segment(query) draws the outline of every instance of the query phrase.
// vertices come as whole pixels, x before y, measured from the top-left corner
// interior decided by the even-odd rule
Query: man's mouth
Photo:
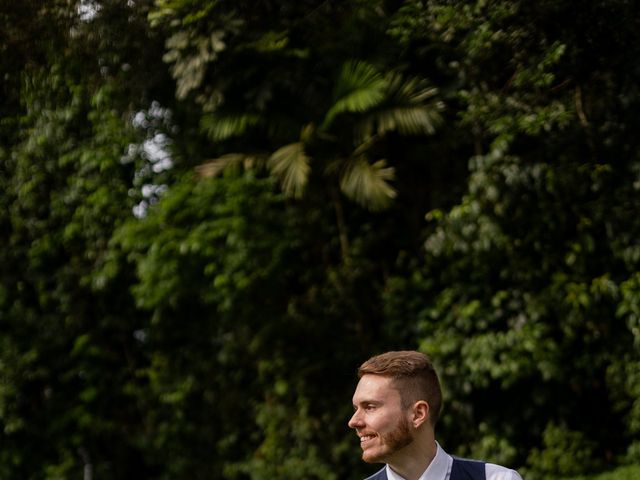
[[[367,442],[368,442],[375,438],[375,435],[364,435],[360,436],[360,442],[363,447]]]

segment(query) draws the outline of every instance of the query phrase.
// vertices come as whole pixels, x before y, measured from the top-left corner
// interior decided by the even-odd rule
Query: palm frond
[[[430,86],[424,80],[413,77],[405,80],[398,74],[393,74],[390,79],[388,92],[389,108],[381,110],[378,117],[379,133],[391,130],[395,130],[402,134],[433,134],[437,126],[441,121],[440,113],[444,108],[444,104],[436,98],[438,92],[437,88]]]
[[[256,125],[260,122],[260,115],[252,113],[231,113],[225,114],[216,112],[202,117],[201,122],[201,128],[208,136],[213,141],[221,141],[236,136],[242,135],[250,128]]]
[[[277,176],[280,180],[283,191],[288,195],[298,198],[301,197],[308,181],[310,169],[310,159],[305,152],[303,142],[296,142],[282,147],[273,153],[269,159],[267,164],[272,173]]]
[[[387,81],[372,65],[361,61],[350,61],[344,65],[337,81],[334,96],[334,103],[325,116],[322,128],[326,129],[333,121],[338,114],[349,112],[362,112],[379,104],[383,100]]]
[[[372,164],[369,163],[363,155],[350,160],[347,167],[341,177],[340,182],[340,186],[345,195],[364,207],[374,211],[381,210],[387,208],[396,196],[396,191],[388,182],[394,178],[395,173],[393,167],[388,167],[385,160],[380,160]]]
[[[429,135],[433,134],[441,118],[437,110],[434,110],[426,106],[415,105],[411,106],[400,106],[380,112],[376,115],[376,119],[378,127],[378,133],[383,134],[390,131],[396,131],[403,135]]]
[[[429,86],[422,80],[415,78],[403,79],[399,74],[392,74],[388,78],[385,100],[379,106],[356,125],[355,134],[357,143],[364,143],[367,139],[376,134],[381,135],[391,131],[395,131],[403,135],[429,135],[434,133],[437,126],[442,120],[440,113],[444,109],[444,104],[436,98],[437,89]]]
[[[199,176],[204,178],[217,176],[221,174],[224,170],[243,167],[248,170],[261,165],[264,160],[258,155],[253,155],[238,153],[230,153],[214,159],[209,160],[195,167],[195,169]]]
[[[387,79],[388,81],[387,97],[395,103],[410,103],[412,104],[423,103],[427,100],[433,98],[438,93],[436,88],[431,86],[425,79],[416,77],[410,77],[406,78],[400,74],[395,72],[389,74]]]

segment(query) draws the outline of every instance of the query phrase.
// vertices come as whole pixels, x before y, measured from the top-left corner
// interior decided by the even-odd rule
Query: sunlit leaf
[[[385,77],[378,72],[373,66],[365,62],[359,61],[352,61],[345,64],[338,78],[334,95],[335,101],[326,116],[323,124],[323,128],[327,128],[338,114],[349,112],[362,112],[380,103],[384,98],[384,92],[387,83]]]
[[[272,154],[268,161],[268,166],[273,174],[279,178],[283,189],[285,193],[294,197],[298,198],[302,195],[307,184],[310,170],[310,159],[305,153],[303,143],[297,142],[282,147]]]
[[[385,160],[380,160],[372,164],[367,161],[365,157],[361,156],[351,160],[348,165],[340,180],[340,186],[342,190],[347,196],[361,205],[373,211],[381,210],[389,206],[391,202],[396,196],[396,191],[388,182],[394,178],[394,168],[388,167]]]

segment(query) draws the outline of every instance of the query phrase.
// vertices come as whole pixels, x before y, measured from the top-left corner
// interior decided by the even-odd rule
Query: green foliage
[[[344,113],[354,113],[366,111],[377,105],[384,99],[385,79],[373,66],[363,62],[350,61],[345,64],[340,73],[336,82],[333,105],[327,113],[323,125],[324,128],[328,127],[337,115]]]
[[[586,438],[582,432],[569,430],[562,426],[557,426],[549,423],[543,433],[543,450],[534,449],[530,454],[530,463],[536,466],[538,470],[549,475],[569,476],[584,471],[594,471],[595,442]]]
[[[335,379],[325,378],[320,363],[337,371],[347,358],[353,364],[353,353],[344,347],[352,343],[351,323],[322,310],[313,316],[305,310],[319,308],[323,301],[314,297],[332,298],[330,309],[345,310],[339,305],[353,294],[347,283],[304,270],[313,254],[302,249],[321,241],[298,210],[286,204],[271,178],[230,174],[218,179],[195,180],[191,174],[180,179],[142,219],[131,219],[115,233],[113,246],[128,253],[136,268],[139,281],[132,287],[139,307],[150,313],[151,322],[139,331],[150,366],[137,372],[148,387],[138,398],[149,412],[144,430],[136,440],[146,450],[149,462],[163,471],[159,478],[223,476],[227,478],[292,478],[301,474],[308,478],[338,475],[329,460],[332,455],[343,455],[345,428],[334,423],[333,412],[347,406],[341,398],[322,397],[326,388],[336,388]],[[312,352],[320,342],[336,352],[333,361],[321,360],[327,350]],[[181,462],[167,462],[166,451],[172,452]],[[334,441],[333,450],[321,450],[317,446]],[[320,324],[308,321],[315,317]]]
[[[391,73],[385,77],[371,65],[362,61],[348,61],[343,66],[336,81],[333,103],[326,113],[319,128],[315,128],[313,120],[302,128],[299,141],[280,147],[270,155],[266,164],[273,175],[280,179],[281,187],[286,194],[296,198],[302,197],[310,178],[312,157],[315,163],[325,164],[325,174],[338,174],[340,190],[350,199],[372,211],[381,210],[389,207],[397,192],[390,183],[394,180],[394,168],[386,166],[388,160],[380,159],[370,163],[369,155],[377,149],[387,135],[395,132],[405,135],[420,135],[433,134],[440,119],[439,111],[443,108],[442,102],[434,99],[437,89],[426,87],[426,82],[413,78],[406,80],[396,73]],[[214,115],[204,116],[203,125],[211,140],[219,141],[232,136],[246,134],[250,124],[267,123],[256,116],[248,114],[220,117]],[[226,167],[235,165],[252,154],[228,153],[197,168],[206,176],[218,175]],[[355,116],[348,121],[350,138],[332,128],[339,118],[344,121],[351,113]],[[310,156],[319,151],[320,156]]]
[[[0,432],[2,476],[8,478],[68,478],[85,469],[98,475],[135,476],[139,473],[139,451],[123,434],[140,414],[127,391],[137,387],[131,366],[141,359],[129,322],[135,308],[126,288],[120,287],[128,282],[131,271],[123,268],[108,284],[98,272],[104,267],[108,242],[115,225],[131,214],[132,202],[128,195],[133,169],[120,163],[128,143],[138,140],[126,123],[130,101],[124,92],[132,93],[139,86],[135,81],[138,63],[131,61],[126,72],[118,69],[112,76],[112,58],[106,55],[105,45],[110,39],[91,37],[82,21],[70,14],[67,2],[41,2],[34,12],[27,1],[9,17],[2,16],[2,22],[36,26],[40,21],[47,25],[47,42],[36,36],[22,40],[19,58],[8,76],[11,86],[2,114],[2,146],[0,152],[2,195],[2,258],[0,307],[2,323],[0,365]],[[84,54],[89,50],[102,58],[103,71],[85,70]],[[118,61],[124,61],[134,48],[129,44]],[[135,24],[136,16],[124,17],[124,24]],[[114,79],[129,80],[124,87]],[[12,80],[20,78],[19,87]],[[104,4],[105,14],[111,6]]]
[[[249,129],[257,124],[260,120],[259,115],[246,113],[236,114],[231,114],[227,115],[213,114],[203,116],[201,122],[202,128],[210,139],[215,142],[225,140],[232,137],[242,135]]]
[[[431,225],[422,269],[407,279],[395,279],[388,295],[389,315],[398,318],[417,317],[421,348],[432,355],[443,370],[450,416],[443,419],[442,436],[459,447],[459,454],[483,457],[513,465],[525,465],[526,478],[543,478],[545,474],[573,475],[595,471],[630,456],[637,437],[634,418],[637,395],[635,371],[640,354],[635,327],[635,243],[636,221],[631,212],[635,207],[637,157],[632,132],[637,125],[627,109],[637,104],[636,71],[618,70],[621,63],[598,61],[579,38],[586,18],[579,14],[575,29],[561,28],[553,16],[571,9],[567,1],[546,6],[512,2],[408,2],[397,12],[391,32],[407,47],[426,43],[439,45],[458,87],[451,104],[461,105],[460,124],[470,130],[473,148],[467,192],[456,206],[447,210],[433,210],[426,216]],[[590,34],[636,42],[637,33],[613,20],[613,11],[626,12],[627,4],[589,3],[588,12],[598,11],[609,20]],[[593,69],[587,73],[578,65],[588,57]],[[420,294],[423,304],[411,300]]]
[[[169,24],[173,34],[168,40],[165,61],[171,64],[172,73],[177,82],[176,96],[184,100],[190,95],[203,112],[201,124],[203,130],[214,144],[217,155],[200,170],[205,174],[218,174],[230,154],[249,156],[258,155],[270,158],[266,165],[280,181],[284,192],[299,199],[307,189],[313,171],[332,177],[332,181],[351,199],[372,211],[388,207],[395,196],[392,169],[380,169],[380,159],[375,151],[387,135],[396,132],[407,135],[433,134],[439,121],[442,103],[435,98],[436,89],[428,86],[425,81],[407,77],[392,63],[383,64],[386,70],[382,71],[367,58],[347,56],[343,53],[331,58],[332,43],[318,44],[323,35],[335,35],[336,24],[329,26],[326,19],[334,18],[341,29],[361,42],[370,28],[380,22],[381,17],[367,18],[371,7],[370,2],[356,2],[340,7],[318,2],[308,2],[312,12],[307,15],[292,5],[283,6],[276,17],[269,1],[252,5],[253,15],[224,1],[206,7],[184,2],[160,2],[152,16],[158,25]],[[348,18],[364,19],[368,24],[354,28]],[[307,72],[318,70],[316,75],[310,77]],[[393,163],[392,156],[387,156],[385,162]],[[299,132],[305,129],[311,132],[300,136]],[[363,182],[364,175],[372,180]],[[358,178],[348,178],[353,172]],[[329,86],[326,79],[334,79]]]
[[[630,465],[626,466],[623,466],[611,471],[594,475],[582,475],[566,478],[563,480],[631,480],[637,478],[640,473],[640,467],[636,465]],[[552,477],[547,478],[558,478],[556,474]]]
[[[103,450],[101,444],[114,436],[132,412],[125,394],[112,391],[112,382],[126,383],[127,369],[115,368],[123,354],[134,347],[127,338],[128,326],[117,319],[132,307],[127,294],[104,284],[95,273],[101,268],[111,229],[131,208],[127,198],[126,173],[118,162],[127,140],[121,119],[109,111],[92,110],[81,87],[67,88],[64,73],[55,70],[47,76],[34,77],[24,91],[27,113],[22,119],[29,133],[11,150],[11,157],[4,157],[7,207],[3,220],[6,226],[3,241],[5,245],[2,301],[3,321],[2,388],[3,461],[8,467],[7,475],[34,478],[39,467],[52,479],[71,473],[77,451],[90,451],[89,459],[99,471],[126,451],[117,447]],[[99,328],[93,326],[93,316],[101,318]],[[46,441],[50,446],[40,450],[36,445]],[[102,372],[113,370],[113,377],[104,377]]]
[[[356,366],[369,355],[386,349],[421,348],[434,358],[445,387],[445,410],[436,434],[446,450],[516,467],[530,480],[562,476],[576,480],[637,478],[640,458],[640,264],[638,109],[640,102],[638,21],[633,2],[617,0],[574,2],[376,0],[322,1],[157,0],[76,2],[27,0],[0,6],[0,266],[0,478],[96,478],[359,479],[367,475],[354,434],[347,429]]]
[[[621,440],[621,428],[628,440],[634,437],[633,422],[625,419],[636,392],[629,384],[621,397],[609,391],[622,381],[616,372],[628,362],[636,366],[639,352],[624,321],[612,320],[624,315],[619,293],[626,270],[602,270],[615,263],[618,252],[610,250],[617,233],[605,224],[629,225],[626,213],[614,219],[609,210],[596,207],[610,204],[606,199],[631,186],[605,168],[599,176],[585,168],[545,164],[527,164],[516,158],[499,158],[478,165],[470,180],[470,190],[463,202],[445,216],[436,211],[430,215],[437,226],[427,241],[426,271],[440,271],[436,285],[420,284],[434,293],[433,306],[418,312],[424,350],[431,353],[441,365],[446,365],[444,379],[453,400],[450,407],[458,424],[467,415],[473,435],[477,435],[472,425],[481,420],[488,423],[488,432],[502,431],[498,438],[507,439],[525,427],[535,443],[542,439],[543,448],[532,452],[527,463],[537,471],[570,475],[592,470],[606,461],[595,452],[622,456],[626,442]],[[472,455],[487,454],[482,440],[474,445],[471,437],[455,440],[471,446],[463,453]],[[565,423],[564,430],[547,423],[548,419]],[[574,185],[584,185],[567,192],[570,176]],[[526,449],[515,454],[511,462],[526,454]],[[617,402],[617,412],[627,411],[622,417],[612,411]],[[616,434],[606,435],[616,423]],[[534,207],[525,208],[525,200]]]

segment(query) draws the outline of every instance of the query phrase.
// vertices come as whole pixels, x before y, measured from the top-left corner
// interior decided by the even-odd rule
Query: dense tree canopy
[[[530,480],[564,477],[623,480],[640,476],[640,199],[640,86],[640,17],[628,0],[551,1],[475,0],[230,1],[226,0],[28,0],[0,3],[0,415],[0,477],[30,479],[93,478],[360,479],[373,468],[361,463],[356,438],[346,427],[357,365],[372,354],[391,349],[421,349],[432,357],[445,385],[445,408],[436,434],[447,451],[517,467]]]

